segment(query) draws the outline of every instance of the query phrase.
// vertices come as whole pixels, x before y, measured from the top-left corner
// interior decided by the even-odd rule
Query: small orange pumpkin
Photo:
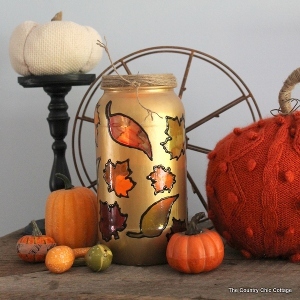
[[[97,211],[97,198],[95,193],[86,187],[74,187],[68,178],[62,174],[57,174],[55,175],[65,181],[65,189],[53,191],[49,196],[46,203],[45,218],[45,230],[47,235],[53,237],[58,245],[64,245],[73,248],[91,247],[95,245],[97,241],[98,220]]]
[[[224,256],[224,244],[220,236],[217,232],[207,229],[200,229],[196,226],[205,215],[204,213],[197,213],[191,220],[186,232],[180,232],[173,234],[173,235],[167,245],[166,256],[168,263],[174,269],[184,273],[195,273],[206,272],[215,269],[222,263]]]
[[[48,236],[42,234],[35,221],[34,220],[31,222],[33,228],[32,235],[26,235],[20,238],[17,242],[17,253],[20,258],[25,261],[30,262],[44,262],[47,252],[56,245],[55,241],[52,237]]]

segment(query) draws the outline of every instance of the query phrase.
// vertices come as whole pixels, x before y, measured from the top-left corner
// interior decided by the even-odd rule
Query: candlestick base
[[[69,74],[67,75],[54,75],[34,76],[18,77],[18,83],[25,88],[31,88],[42,87],[46,93],[50,96],[51,99],[48,107],[49,113],[47,120],[49,124],[50,133],[54,140],[52,147],[54,155],[54,159],[50,176],[49,185],[51,191],[64,188],[64,184],[62,180],[56,178],[55,173],[62,173],[71,180],[69,171],[65,156],[67,146],[63,139],[67,136],[68,130],[69,116],[67,112],[68,106],[65,100],[65,97],[73,86],[90,85],[95,79],[95,74]]]

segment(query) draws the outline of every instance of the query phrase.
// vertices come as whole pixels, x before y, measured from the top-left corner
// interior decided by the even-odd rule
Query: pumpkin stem
[[[187,235],[194,235],[198,234],[202,232],[202,229],[197,226],[205,216],[205,214],[204,212],[200,212],[196,214],[192,217],[192,218],[187,227],[187,229],[185,233]]]
[[[63,174],[59,173],[57,173],[54,175],[58,178],[62,179],[64,181],[65,189],[66,190],[68,190],[74,188],[74,187],[71,182],[70,179]]]
[[[42,233],[39,228],[36,222],[34,221],[36,220],[32,220],[31,222],[32,226],[32,235],[35,236],[42,236]]]
[[[57,13],[51,20],[52,21],[62,21],[62,11],[61,11]]]

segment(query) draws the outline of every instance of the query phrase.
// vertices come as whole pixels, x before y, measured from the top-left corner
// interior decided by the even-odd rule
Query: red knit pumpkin
[[[208,201],[209,215],[216,229],[228,242],[233,247],[240,250],[245,257],[267,258],[288,257],[294,262],[300,261],[300,144],[300,111],[290,112],[290,103],[285,101],[290,98],[290,94],[295,82],[299,82],[300,69],[296,69],[287,79],[279,95],[281,113],[273,117],[261,120],[241,129],[237,129],[218,142],[214,150],[210,152],[208,156],[209,160],[207,172],[206,189]]]

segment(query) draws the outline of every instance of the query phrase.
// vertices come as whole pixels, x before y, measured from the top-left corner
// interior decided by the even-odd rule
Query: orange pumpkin
[[[45,218],[45,230],[47,235],[53,237],[58,245],[64,245],[73,248],[91,247],[97,243],[97,232],[98,228],[97,224],[98,220],[97,209],[97,198],[95,193],[86,187],[74,187],[66,176],[59,174],[55,175],[65,181],[65,189],[53,191],[49,196],[46,203]]]
[[[279,93],[280,110],[273,110],[274,116],[265,118],[241,128],[236,128],[217,143],[215,147],[208,155],[208,163],[206,181],[206,190],[208,205],[208,214],[214,225],[217,232],[224,237],[230,246],[240,251],[245,258],[288,258],[291,262],[300,263],[300,187],[299,183],[300,177],[299,167],[300,163],[300,121],[299,100],[292,98],[291,93],[294,88],[300,81],[300,67],[291,73],[285,81]]]
[[[217,232],[206,229],[201,230],[196,226],[205,215],[204,213],[197,213],[192,219],[186,232],[180,232],[173,234],[167,246],[166,255],[168,264],[174,269],[184,273],[195,273],[206,272],[215,269],[222,263],[224,256],[224,244],[220,236]]]
[[[42,234],[35,221],[31,221],[33,229],[32,231],[32,235],[26,235],[21,237],[17,242],[17,253],[20,258],[25,261],[30,262],[44,262],[47,252],[56,245],[56,244],[53,238],[49,236],[43,235]]]

